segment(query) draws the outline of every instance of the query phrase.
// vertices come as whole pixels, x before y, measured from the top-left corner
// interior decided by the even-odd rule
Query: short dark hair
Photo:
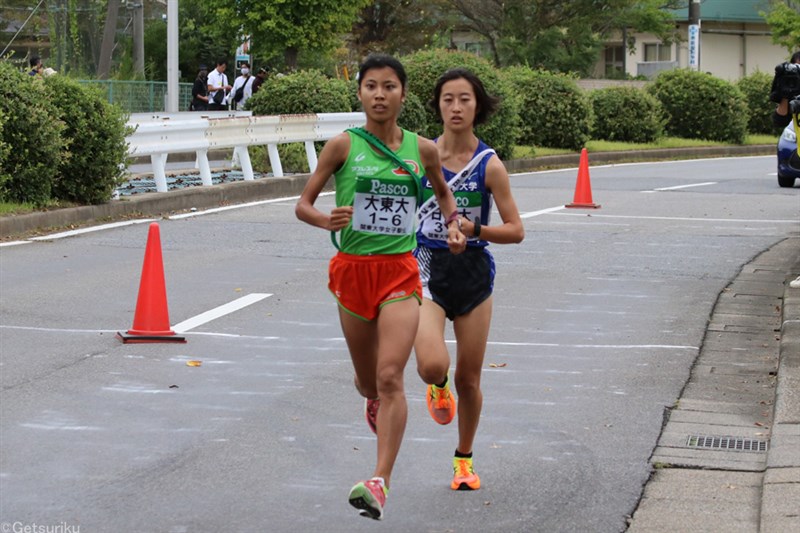
[[[250,68],[250,63],[246,61],[244,61],[240,64],[240,68],[245,67]]]
[[[800,63],[800,51],[796,51],[791,57],[790,63]]]
[[[221,58],[216,61],[216,66],[225,65],[227,66],[228,61],[224,58]]]
[[[359,67],[358,76],[359,88],[368,70],[388,67],[395,71],[401,83],[403,90],[406,86],[407,76],[404,68],[398,59],[386,54],[374,53],[369,55]]]
[[[442,74],[435,85],[433,97],[428,104],[441,122],[442,119],[439,101],[444,83],[458,79],[464,79],[471,84],[476,99],[477,107],[474,121],[474,125],[478,125],[484,123],[496,110],[500,100],[496,96],[489,95],[480,79],[468,69],[458,67],[451,69]]]
[[[29,61],[30,67],[35,67],[41,63],[41,59],[39,55],[35,55],[31,57]]]

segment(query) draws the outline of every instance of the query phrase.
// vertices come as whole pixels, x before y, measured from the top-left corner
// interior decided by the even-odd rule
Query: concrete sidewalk
[[[627,529],[632,533],[676,531],[785,533],[800,530],[800,289],[788,286],[800,273],[800,236],[784,240],[755,258],[719,296],[709,323],[701,350],[679,400],[667,413],[664,427],[651,459],[654,471]]]

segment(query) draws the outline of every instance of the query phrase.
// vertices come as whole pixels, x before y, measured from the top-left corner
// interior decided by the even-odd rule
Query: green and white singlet
[[[395,254],[410,252],[416,247],[415,225],[418,194],[418,185],[409,174],[386,155],[376,152],[368,142],[352,132],[348,132],[351,144],[347,160],[335,174],[336,206],[353,206],[354,214],[350,224],[341,230],[340,251],[354,255]],[[403,129],[403,140],[396,154],[420,175],[424,174],[420,157],[417,134]]]

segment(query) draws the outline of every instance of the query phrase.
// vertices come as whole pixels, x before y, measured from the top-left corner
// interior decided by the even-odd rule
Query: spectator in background
[[[231,93],[231,104],[233,109],[243,109],[247,101],[252,95],[252,87],[255,77],[250,75],[250,64],[247,62],[243,62],[240,67],[241,75],[235,79]]]
[[[32,56],[29,61],[31,69],[28,73],[31,76],[42,75],[43,65],[40,56]]]
[[[203,111],[208,110],[209,97],[208,96],[208,67],[204,64],[199,65],[199,71],[196,79],[193,83],[191,109],[193,111]]]
[[[228,106],[229,91],[233,88],[228,83],[228,78],[224,73],[227,67],[227,59],[219,59],[216,64],[216,68],[209,73],[207,81],[208,99],[208,109],[213,111],[216,110],[227,110]]]
[[[253,81],[252,90],[252,94],[256,94],[259,89],[268,76],[271,67],[265,65],[260,68],[259,69]]]

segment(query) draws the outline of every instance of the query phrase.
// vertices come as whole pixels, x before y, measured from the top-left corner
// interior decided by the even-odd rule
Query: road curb
[[[765,533],[777,533],[787,531],[800,531],[800,514],[797,509],[800,498],[800,288],[790,288],[789,282],[800,276],[800,255],[787,274],[783,298],[780,349],[773,423],[762,492],[762,502],[760,516],[760,532]],[[800,250],[800,237],[794,240],[794,250]]]
[[[0,217],[0,239],[22,238],[26,234],[45,232],[51,230],[142,216],[163,216],[193,208],[200,209],[300,194],[309,176],[304,174],[290,177],[278,178],[273,177],[216,185],[209,187],[195,187],[164,193],[147,193],[92,206],[84,206]],[[590,155],[590,164],[735,156],[768,155],[776,152],[773,145],[752,145],[747,146],[707,147],[637,151],[598,152]],[[512,160],[505,162],[508,171],[512,173],[578,165],[580,153],[527,159]],[[327,185],[332,188],[332,179]]]

